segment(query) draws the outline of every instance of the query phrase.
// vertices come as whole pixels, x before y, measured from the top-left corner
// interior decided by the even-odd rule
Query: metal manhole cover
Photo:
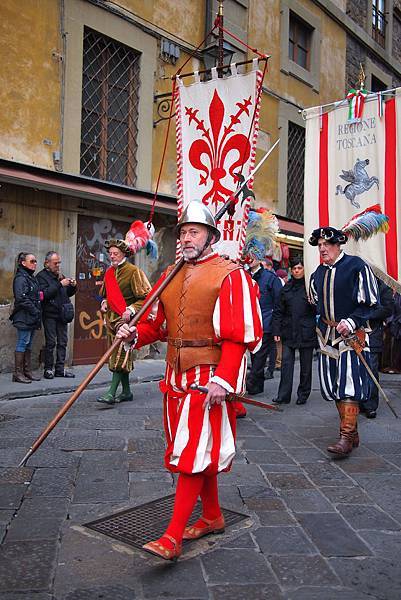
[[[31,480],[34,472],[34,468],[25,467],[17,468],[12,467],[8,468],[0,469],[0,485],[5,483],[10,484],[21,484],[32,481]]]
[[[84,526],[140,549],[143,545],[151,540],[160,538],[166,529],[172,514],[174,499],[174,494],[160,498],[154,501],[107,516],[85,524]],[[250,518],[246,515],[229,509],[221,508],[225,519],[226,527],[232,526],[245,519]],[[201,504],[198,502],[195,507],[191,518],[191,522],[197,519],[201,516]],[[195,540],[184,540],[184,546]]]
[[[20,416],[9,414],[0,414],[0,422],[8,421],[12,421],[21,418]]]

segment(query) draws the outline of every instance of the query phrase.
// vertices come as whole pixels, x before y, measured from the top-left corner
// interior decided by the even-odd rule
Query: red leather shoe
[[[157,540],[149,542],[142,546],[143,549],[148,552],[165,560],[176,561],[181,554],[182,550],[182,545],[177,542],[174,538],[167,534],[165,534]],[[163,545],[159,540],[165,538],[171,541],[174,547],[171,549]]]
[[[184,532],[183,539],[198,539],[204,536],[211,534],[220,534],[224,533],[225,529],[225,525],[224,516],[220,515],[217,519],[213,520],[209,520],[202,516],[199,520],[207,525],[204,527],[195,527],[195,525],[190,526],[185,528]]]

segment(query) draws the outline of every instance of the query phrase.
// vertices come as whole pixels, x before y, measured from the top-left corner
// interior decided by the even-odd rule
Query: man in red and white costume
[[[158,340],[168,341],[166,377],[159,387],[164,394],[164,420],[167,443],[164,466],[172,472],[179,473],[172,519],[162,537],[145,545],[146,550],[168,560],[174,560],[180,555],[182,539],[195,539],[214,532],[223,532],[225,526],[218,499],[217,474],[230,469],[235,452],[236,415],[234,402],[225,400],[227,393],[243,393],[246,374],[246,350],[256,351],[264,335],[258,298],[258,287],[239,265],[218,255],[210,246],[221,237],[212,214],[200,201],[190,201],[177,226],[177,233],[180,241],[185,264],[164,290],[157,301],[135,328],[126,324],[121,327],[117,335],[137,348]],[[202,517],[191,526],[187,524],[199,495],[202,502]],[[208,395],[189,389],[193,383],[209,388]],[[156,284],[156,289],[173,267],[169,267]]]

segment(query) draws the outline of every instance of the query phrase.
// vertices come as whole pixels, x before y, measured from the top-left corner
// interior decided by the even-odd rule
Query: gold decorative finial
[[[362,63],[360,63],[360,68],[358,77],[358,81],[359,89],[363,89],[365,86],[366,77],[364,69]]]
[[[223,4],[224,0],[219,0],[218,13],[219,16],[223,16]]]

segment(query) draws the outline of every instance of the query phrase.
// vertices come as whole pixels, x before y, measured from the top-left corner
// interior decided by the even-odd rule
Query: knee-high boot
[[[359,446],[359,437],[357,429],[357,419],[359,412],[359,403],[348,399],[336,403],[340,416],[340,438],[338,442],[327,447],[328,452],[341,456],[346,456],[350,454],[353,448]]]
[[[24,354],[24,374],[26,378],[32,381],[39,381],[42,379],[32,374],[32,354],[31,350],[26,350]]]
[[[24,383],[26,384],[31,383],[31,379],[28,379],[24,374],[24,352],[15,351],[15,364],[13,376],[12,380],[13,382]]]
[[[109,390],[103,395],[98,397],[97,400],[98,402],[107,404],[111,405],[115,404],[116,400],[115,396],[119,384],[121,380],[121,372],[117,371],[113,371],[112,380]]]
[[[130,388],[129,379],[129,373],[122,371],[120,372],[120,376],[122,387],[122,392],[116,397],[116,401],[118,402],[131,401],[133,400],[133,395]]]

